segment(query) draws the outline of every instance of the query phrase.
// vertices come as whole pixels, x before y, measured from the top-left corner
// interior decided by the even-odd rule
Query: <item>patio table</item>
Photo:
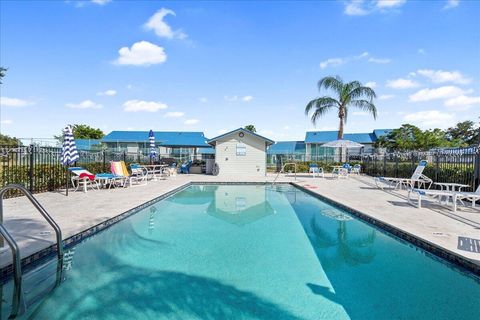
[[[155,164],[151,165],[143,165],[141,166],[147,170],[147,175],[150,175],[152,178],[152,180],[158,180],[159,177],[164,173],[164,169],[168,167],[168,165],[164,164]]]

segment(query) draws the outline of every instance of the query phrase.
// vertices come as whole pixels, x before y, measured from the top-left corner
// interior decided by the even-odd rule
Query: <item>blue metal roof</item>
[[[276,143],[272,140],[267,138],[253,132],[245,129],[243,128],[239,128],[237,129],[236,129],[221,135],[214,138],[208,140],[208,143],[211,143],[224,137],[233,133],[241,131],[245,133],[249,134],[262,139],[264,140],[270,145]]]
[[[373,135],[374,133],[376,139],[377,139],[381,137],[389,134],[392,130],[393,129],[376,129],[373,131]]]
[[[197,153],[200,154],[215,154],[215,149],[212,147],[209,148],[205,147],[201,147],[203,148],[199,148]]]
[[[203,132],[182,132],[154,131],[156,144],[160,146],[171,147],[210,147],[207,143]],[[112,131],[101,140],[104,142],[110,143],[117,142],[131,142],[148,143],[148,139],[149,131]]]
[[[305,142],[301,141],[279,141],[272,145],[271,145],[267,151],[267,154],[290,154],[299,153],[304,154],[306,151],[306,147]]]
[[[392,129],[378,129],[370,133],[345,133],[343,139],[353,141],[358,143],[371,144],[375,142],[379,137],[388,134]],[[338,138],[338,131],[311,131],[306,133],[305,143],[316,143],[321,144],[337,140]]]

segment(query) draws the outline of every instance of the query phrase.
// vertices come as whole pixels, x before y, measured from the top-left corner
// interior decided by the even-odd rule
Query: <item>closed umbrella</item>
[[[155,144],[155,137],[153,131],[154,130],[150,130],[149,135],[149,139],[150,155],[150,159],[152,160],[156,158],[157,154],[157,152]]]
[[[74,163],[79,159],[79,155],[76,147],[73,135],[72,127],[69,125],[64,128],[63,133],[63,144],[61,157],[61,161],[62,165],[67,166],[67,167]],[[68,168],[67,171],[66,195],[68,196]]]

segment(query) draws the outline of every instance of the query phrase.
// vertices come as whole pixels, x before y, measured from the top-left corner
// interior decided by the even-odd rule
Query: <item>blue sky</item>
[[[91,1],[1,1],[0,6],[0,65],[9,68],[1,86],[1,133],[21,137],[50,138],[69,123],[85,123],[108,132],[115,130],[171,130],[204,131],[209,138],[246,124],[254,124],[260,133],[276,140],[302,140],[306,131],[315,128],[304,114],[304,107],[309,100],[320,96],[315,83],[326,75],[340,75],[345,81],[358,80],[373,87],[379,96],[375,103],[380,114],[376,121],[356,109],[350,112],[345,132],[369,132],[375,128],[392,128],[408,122],[426,128],[453,126],[458,121],[479,118],[480,108],[480,1],[333,1],[311,2],[139,2],[95,0]],[[316,125],[317,130],[335,130],[339,123],[333,111]]]

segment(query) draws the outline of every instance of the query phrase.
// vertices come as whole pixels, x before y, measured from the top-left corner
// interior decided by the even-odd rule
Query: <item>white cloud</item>
[[[197,119],[188,119],[184,121],[184,124],[189,125],[193,125],[198,123],[200,121]]]
[[[339,66],[346,63],[347,62],[345,59],[341,58],[330,58],[320,63],[320,68],[323,69],[327,68],[328,67],[332,67]]]
[[[377,86],[377,83],[372,81],[365,83],[364,86],[369,87],[373,89]]]
[[[376,3],[376,7],[384,9],[399,7],[405,4],[406,0],[378,0]]]
[[[441,87],[432,89],[428,88],[420,90],[417,92],[409,96],[409,100],[413,102],[429,101],[431,100],[451,98],[471,92],[471,90],[464,90],[458,87],[454,86],[445,86]]]
[[[403,118],[405,121],[415,123],[423,127],[430,127],[435,126],[443,128],[453,125],[454,119],[454,114],[447,113],[436,110],[431,110],[427,111],[423,111],[407,114],[405,114]]]
[[[242,101],[247,102],[251,101],[252,99],[253,101],[253,96],[249,95],[242,97]]]
[[[164,117],[169,118],[176,118],[184,116],[185,113],[184,112],[180,112],[177,111],[173,112],[167,112],[164,116]]]
[[[426,50],[422,48],[421,48],[417,50],[418,54],[425,55],[427,54]]]
[[[113,96],[117,94],[117,91],[112,89],[108,89],[110,90],[107,90],[103,92],[98,92],[97,95],[101,96],[105,95],[106,96]]]
[[[282,128],[285,130],[290,130],[290,126],[287,125]]]
[[[142,111],[149,112],[156,112],[160,110],[166,109],[169,107],[165,104],[160,102],[151,101],[135,100],[129,100],[124,103],[123,106],[124,111],[129,112],[138,112]]]
[[[104,5],[112,1],[110,0],[91,0],[92,3],[99,5]]]
[[[205,97],[200,97],[199,100],[200,102],[204,103],[208,102],[208,99]]]
[[[173,31],[169,25],[163,19],[168,15],[176,16],[175,11],[165,8],[161,8],[145,23],[144,28],[147,30],[153,30],[157,36],[169,39],[177,38],[180,39],[184,39],[188,36],[181,30]]]
[[[460,1],[458,0],[447,0],[447,1],[444,7],[442,8],[445,9],[450,9],[454,8],[458,6]]]
[[[364,52],[362,53],[354,56],[330,58],[321,62],[320,65],[320,69],[324,69],[328,67],[334,67],[342,65],[348,63],[352,61],[367,59],[368,58],[366,61],[373,63],[382,64],[390,63],[392,59],[384,58],[378,58],[371,56],[369,52]]]
[[[467,84],[471,82],[471,79],[467,78],[461,73],[458,71],[430,70],[432,69],[421,69],[417,70],[417,74],[419,74],[429,79],[435,83],[439,83],[450,82],[458,84]]]
[[[371,57],[368,61],[373,63],[382,64],[387,64],[391,62],[391,59],[385,58],[380,58]]]
[[[69,108],[78,109],[98,109],[103,108],[103,105],[99,104],[96,103],[90,100],[85,100],[79,103],[67,103],[65,106]]]
[[[4,119],[6,120],[1,120],[0,122],[1,124],[5,124],[8,125],[13,123],[13,121],[9,119]]]
[[[163,63],[167,60],[167,56],[163,48],[161,47],[146,41],[140,41],[133,44],[130,48],[126,47],[122,47],[119,51],[119,56],[115,63],[121,65],[149,66],[150,65]]]
[[[353,0],[349,2],[348,2],[345,7],[344,12],[346,15],[355,16],[359,16],[368,15],[370,12],[363,8],[363,0]]]
[[[22,107],[35,104],[33,103],[35,102],[24,100],[25,99],[11,98],[2,96],[1,98],[0,96],[0,106],[15,107]]]
[[[410,79],[398,78],[400,79],[389,80],[387,81],[386,86],[391,88],[398,89],[405,89],[418,87],[419,85],[418,83]]]
[[[382,95],[381,95],[377,98],[380,100],[387,100],[391,99],[395,97],[395,95],[391,94],[384,94]]]
[[[445,106],[450,109],[459,111],[466,110],[470,108],[475,105],[480,105],[480,96],[476,97],[462,95],[449,99],[444,102]]]

